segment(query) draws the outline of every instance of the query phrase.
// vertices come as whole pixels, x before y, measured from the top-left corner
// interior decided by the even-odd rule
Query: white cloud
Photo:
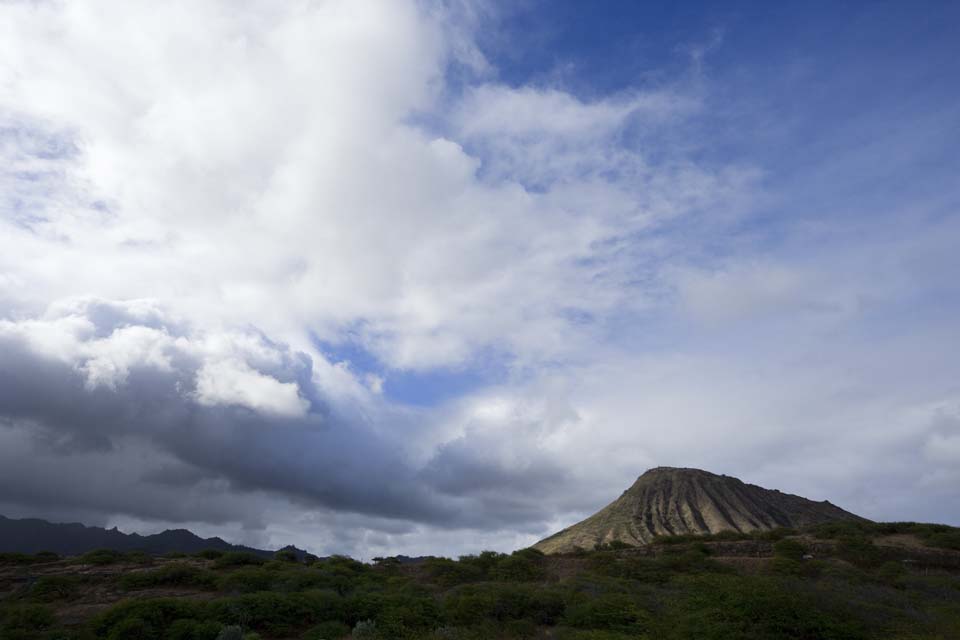
[[[287,416],[304,416],[310,404],[299,396],[297,384],[290,382],[284,383],[255,371],[244,363],[230,360],[223,360],[206,364],[198,371],[196,395],[198,401],[203,405],[235,404],[266,412]]]
[[[233,496],[211,522],[279,542],[327,536],[330,550],[358,547],[337,538],[337,522],[367,550],[427,552],[435,542],[463,552],[468,539],[506,548],[605,502],[648,465],[697,464],[775,486],[886,514],[905,508],[890,476],[906,483],[925,464],[937,496],[945,495],[956,434],[931,426],[929,406],[955,398],[956,361],[956,223],[949,216],[917,222],[923,202],[861,217],[837,215],[821,226],[784,222],[775,242],[748,223],[757,203],[776,207],[795,193],[770,197],[762,168],[714,157],[696,124],[713,118],[709,82],[634,90],[588,100],[552,86],[507,86],[472,41],[484,18],[477,7],[382,0],[330,0],[292,5],[263,2],[105,2],[5,3],[0,11],[0,338],[78,374],[94,417],[102,403],[153,419],[132,445],[113,431],[51,436],[51,451],[86,446],[69,469],[104,466],[105,446],[118,439],[115,469],[135,485],[126,456],[156,453],[204,473],[192,505],[218,492]],[[502,364],[504,380],[424,410],[390,404],[390,377],[414,370],[468,371],[486,358]],[[150,489],[164,509],[136,512],[136,499],[90,506],[120,522],[198,521],[197,511],[170,509],[168,494]],[[350,340],[382,360],[385,374],[327,360],[316,343]],[[272,516],[239,525],[232,491],[258,492],[258,508]],[[367,473],[368,457],[414,496],[389,496]],[[254,459],[208,452],[252,439],[264,451]],[[462,93],[445,75],[454,58],[474,72]],[[299,449],[289,453],[272,427],[294,423]],[[144,391],[145,372],[176,384],[157,396]],[[201,421],[195,447],[184,447],[178,425]],[[213,419],[239,406],[252,416],[248,425]],[[29,422],[16,421],[17,451],[27,450]],[[891,491],[873,502],[859,487],[872,483]]]
[[[621,240],[659,220],[743,190],[740,173],[718,174],[688,163],[661,169],[647,165],[638,151],[614,148],[611,137],[628,124],[655,127],[695,112],[697,102],[663,90],[584,103],[567,93],[485,84],[451,106],[440,88],[445,60],[464,51],[463,37],[444,12],[424,13],[408,2],[328,2],[294,8],[226,3],[167,3],[161,8],[130,2],[75,5],[5,5],[7,17],[0,76],[7,120],[39,140],[56,132],[78,151],[45,161],[66,178],[40,199],[38,219],[4,228],[3,270],[34,289],[15,303],[42,307],[53,300],[80,294],[118,300],[148,295],[174,304],[194,322],[247,322],[286,340],[303,343],[306,329],[332,341],[361,320],[365,344],[394,367],[417,368],[464,363],[479,349],[504,346],[524,359],[562,358],[583,332],[567,321],[570,306],[601,315],[644,295],[625,291],[634,265],[620,254]],[[408,123],[411,113],[451,111],[447,138],[425,133]],[[506,161],[513,175],[494,185],[477,175]],[[549,180],[553,187],[539,194],[521,187],[529,180]],[[623,181],[600,178],[609,171],[626,171]],[[17,142],[9,155],[30,153],[30,146]],[[481,149],[464,151],[467,140]]]

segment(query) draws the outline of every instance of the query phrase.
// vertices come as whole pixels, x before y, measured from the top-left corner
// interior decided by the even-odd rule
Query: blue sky
[[[324,554],[449,553],[523,546],[598,509],[650,466],[696,466],[834,503],[875,519],[959,521],[960,459],[960,180],[960,48],[954,33],[960,10],[955,3],[855,3],[421,2],[393,0],[326,0],[291,6],[258,3],[101,1],[82,4],[6,3],[0,11],[0,367],[0,513],[74,519],[146,532],[177,525],[251,544],[297,544]]]

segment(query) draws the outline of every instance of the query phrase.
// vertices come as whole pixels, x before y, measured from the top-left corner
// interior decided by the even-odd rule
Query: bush
[[[58,561],[62,558],[57,553],[46,551],[42,551],[35,554],[27,554],[16,552],[4,552],[0,553],[0,564],[38,564]]]
[[[486,550],[477,555],[465,555],[460,557],[459,561],[462,566],[466,566],[475,567],[485,578],[489,578],[491,572],[496,565],[501,559],[507,555],[493,551]]]
[[[619,540],[612,540],[612,541],[605,543],[598,542],[593,549],[596,551],[615,551],[635,548],[634,545],[631,545]]]
[[[216,558],[214,564],[218,568],[242,566],[257,566],[265,564],[266,560],[260,556],[250,552],[234,551],[223,553],[223,554]]]
[[[40,633],[54,626],[55,622],[55,617],[50,609],[41,605],[30,604],[14,606],[5,610],[0,615],[0,638],[34,638],[39,637]]]
[[[120,561],[122,556],[120,552],[110,549],[98,549],[82,554],[76,561],[83,564],[105,565],[112,564]]]
[[[795,529],[784,527],[780,527],[771,530],[754,532],[751,535],[751,537],[758,540],[771,541],[775,542],[789,536],[796,536],[799,532]]]
[[[207,617],[217,620],[224,624],[244,626],[273,636],[285,637],[293,635],[304,628],[317,623],[330,620],[342,620],[345,615],[343,599],[330,592],[285,593],[260,592],[236,597],[214,600],[207,605]]]
[[[327,621],[312,628],[302,636],[304,640],[339,640],[351,634],[351,629],[349,625],[339,621]]]
[[[179,620],[187,620],[198,621],[206,618],[204,604],[173,598],[160,598],[156,599],[123,602],[95,617],[88,623],[88,627],[95,636],[113,638],[159,638]]]
[[[124,552],[106,548],[89,551],[74,559],[73,563],[79,564],[108,565],[118,563],[122,563],[149,564],[153,562],[153,558],[144,552],[140,551],[134,551]]]
[[[282,549],[274,552],[274,559],[283,562],[298,563],[299,559],[298,555],[293,551],[289,549]]]
[[[732,569],[709,558],[702,548],[690,548],[673,552],[665,553],[655,559],[655,564],[662,571],[669,574],[683,573],[687,574],[710,573],[733,573]]]
[[[536,635],[537,628],[536,624],[530,619],[520,619],[506,622],[502,627],[506,633],[507,637],[521,639],[532,638]]]
[[[532,619],[540,624],[554,624],[563,614],[565,605],[562,595],[556,589],[542,586],[538,587],[522,584],[481,583],[473,585],[465,585],[449,591],[442,601],[444,616],[448,623],[457,626],[466,626],[488,622],[502,623],[508,620]]]
[[[164,636],[164,640],[216,640],[222,628],[221,623],[214,621],[203,621],[183,619],[179,619],[174,621],[168,628],[167,632]]]
[[[508,556],[499,559],[492,569],[491,576],[497,580],[511,582],[525,582],[542,580],[546,576],[544,554],[537,550],[529,548],[519,550]]]
[[[402,593],[385,594],[380,601],[380,609],[375,618],[381,634],[391,638],[407,636],[413,632],[422,631],[434,628],[440,621],[440,611],[434,598],[426,595],[421,596],[409,593]]]
[[[244,635],[242,627],[235,625],[227,626],[222,629],[217,636],[216,640],[243,640]]]
[[[81,582],[80,577],[71,575],[52,575],[40,577],[31,588],[30,594],[33,598],[45,602],[49,602],[71,598],[76,595]]]
[[[935,533],[926,538],[925,542],[928,546],[948,549],[960,551],[960,530],[954,530],[954,531]]]
[[[372,620],[364,620],[358,622],[354,627],[351,634],[353,638],[362,639],[374,639],[378,637],[376,623]]]
[[[773,547],[775,556],[796,561],[801,561],[804,554],[805,550],[802,544],[796,540],[791,538],[787,538],[776,541]]]
[[[476,565],[462,560],[458,562],[445,558],[430,558],[423,564],[433,582],[443,587],[447,588],[462,584],[482,581],[486,576],[482,568]]]
[[[628,632],[639,632],[644,630],[649,622],[649,615],[644,611],[640,609],[634,600],[625,594],[610,593],[595,597],[583,599],[568,606],[563,620],[567,625],[577,628],[610,630]]]
[[[858,567],[867,569],[875,567],[882,563],[882,553],[873,543],[870,539],[863,536],[843,536],[838,539],[837,552],[840,557],[845,560]]]
[[[244,567],[222,577],[219,582],[220,589],[230,593],[252,593],[260,591],[270,591],[278,581],[280,577],[276,572],[261,568],[251,567]]]
[[[224,555],[223,551],[215,549],[205,549],[193,554],[199,558],[211,560],[215,560],[219,558]]]
[[[771,572],[777,575],[802,577],[809,578],[814,578],[820,575],[823,571],[825,566],[823,562],[812,560],[803,561],[781,556],[775,556],[770,564]]]
[[[903,587],[902,579],[907,573],[902,563],[894,561],[888,561],[881,564],[877,571],[877,577],[883,582],[892,586]]]
[[[846,609],[844,602],[836,598],[828,600],[813,597],[801,581],[792,578],[723,576],[697,576],[683,579],[685,595],[663,618],[660,637],[672,640],[685,640],[692,637],[701,640],[727,640],[732,637],[741,640],[765,640],[775,638],[779,640],[860,640],[868,637],[853,609]]]
[[[217,576],[211,572],[183,563],[172,563],[155,570],[125,574],[120,580],[121,587],[128,590],[142,589],[159,586],[174,586],[193,587],[208,590],[213,590],[217,588]]]

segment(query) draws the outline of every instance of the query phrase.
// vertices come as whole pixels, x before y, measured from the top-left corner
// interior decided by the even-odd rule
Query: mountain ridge
[[[795,495],[746,483],[734,477],[712,473],[701,469],[678,467],[656,467],[646,471],[615,500],[591,516],[536,543],[533,547],[545,553],[560,553],[615,542],[636,546],[650,543],[657,535],[710,534],[725,531],[743,532],[781,528],[798,528],[829,521],[866,520],[827,501],[817,502]]]
[[[115,527],[109,529],[76,523],[56,523],[37,518],[13,519],[0,515],[0,552],[24,553],[29,554],[50,551],[63,555],[77,555],[97,549],[110,549],[118,551],[143,551],[150,554],[159,555],[174,552],[193,553],[208,549],[223,551],[243,551],[270,558],[275,552],[267,550],[229,543],[218,537],[202,538],[187,529],[168,529],[159,533],[145,536],[135,533],[123,533]],[[304,551],[289,546],[284,548],[306,555]]]

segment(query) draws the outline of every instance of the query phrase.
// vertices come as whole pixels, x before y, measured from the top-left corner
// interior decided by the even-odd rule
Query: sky
[[[357,0],[247,1],[0,1],[0,513],[153,533],[174,526],[264,548],[293,544],[322,555],[449,555],[523,547],[602,508],[651,466],[692,466],[839,505],[871,519],[960,523],[960,47],[957,3],[695,3]]]

